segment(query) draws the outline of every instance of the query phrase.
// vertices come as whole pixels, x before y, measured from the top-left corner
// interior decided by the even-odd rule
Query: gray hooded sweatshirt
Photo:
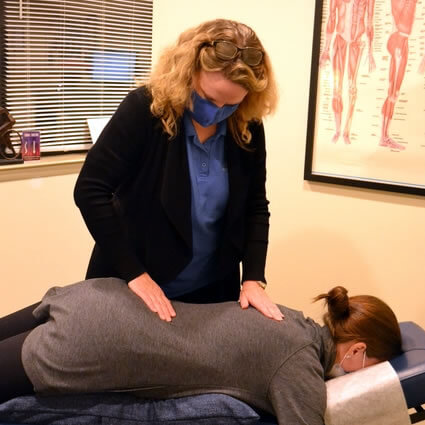
[[[301,312],[279,306],[286,318],[281,322],[270,320],[253,308],[244,310],[235,302],[202,305],[172,302],[177,315],[170,324],[160,320],[157,314],[150,311],[141,299],[132,292],[124,281],[114,278],[90,280],[63,287],[56,287],[49,290],[33,314],[39,318],[43,318],[47,321],[33,330],[25,340],[22,351],[23,364],[36,392],[47,394],[81,393],[124,390],[135,391],[143,398],[168,398],[207,393],[224,393],[276,415],[280,424],[323,425],[326,400],[325,371],[329,370],[334,360],[334,345],[328,329],[303,316]]]

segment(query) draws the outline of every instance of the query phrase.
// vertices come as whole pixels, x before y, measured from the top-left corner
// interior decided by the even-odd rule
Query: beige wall
[[[0,182],[0,218],[2,225],[0,249],[0,316],[39,300],[45,290],[54,285],[62,285],[83,279],[92,243],[91,237],[84,227],[77,208],[73,204],[72,194],[77,174],[37,178],[7,182]]]
[[[304,310],[315,318],[319,317],[320,308],[310,304],[311,297],[337,284],[345,285],[353,293],[371,293],[384,299],[393,307],[400,320],[414,320],[425,328],[425,282],[424,271],[425,233],[424,216],[425,198],[331,185],[306,183],[303,177],[314,1],[248,0],[230,1],[154,0],[154,57],[183,30],[204,20],[223,17],[239,20],[253,26],[271,55],[280,87],[281,101],[277,114],[266,122],[268,153],[268,191],[271,204],[271,239],[267,268],[269,292],[276,301]],[[0,315],[36,300],[49,285],[72,283],[83,276],[92,242],[72,201],[72,191],[76,175],[70,175],[0,183],[0,215],[2,226],[0,250],[1,280]],[[23,256],[34,256],[34,260],[24,267]],[[34,229],[26,228],[26,222],[38,223]]]

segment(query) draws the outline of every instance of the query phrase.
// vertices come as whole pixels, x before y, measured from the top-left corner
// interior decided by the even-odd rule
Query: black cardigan
[[[184,131],[184,127],[180,121],[178,135],[172,140],[163,132],[160,121],[150,113],[151,96],[146,88],[142,87],[131,91],[118,108],[88,154],[77,181],[74,193],[75,201],[96,244],[87,273],[88,278],[113,276],[129,281],[146,271],[159,284],[172,281],[192,259],[191,189]],[[224,219],[223,233],[218,249],[219,257],[218,270],[221,280],[233,275],[231,285],[239,285],[239,262],[243,263],[243,280],[265,280],[264,273],[268,239],[269,213],[265,190],[266,171],[264,130],[262,124],[251,124],[253,152],[249,152],[239,147],[228,132],[225,142],[226,156],[229,175],[229,200]]]

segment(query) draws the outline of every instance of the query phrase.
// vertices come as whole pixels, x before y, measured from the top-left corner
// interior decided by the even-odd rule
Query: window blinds
[[[2,41],[1,52],[1,102],[16,119],[15,129],[21,132],[25,130],[40,130],[42,152],[81,150],[87,149],[92,145],[86,119],[91,118],[110,116],[127,93],[146,77],[151,65],[152,37],[152,0],[1,0],[0,28]]]

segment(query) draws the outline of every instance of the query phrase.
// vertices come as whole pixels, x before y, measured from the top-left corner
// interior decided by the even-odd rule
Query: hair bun
[[[326,300],[327,300],[328,309],[331,319],[339,320],[348,317],[349,313],[349,299],[347,293],[348,293],[347,289],[341,286],[337,286],[332,289],[328,292]]]
[[[332,322],[336,320],[340,320],[345,318],[349,316],[350,309],[349,308],[349,300],[348,293],[347,289],[341,286],[337,286],[329,290],[327,294],[322,294],[316,297],[315,301],[322,299],[324,299],[327,305],[329,316]]]

